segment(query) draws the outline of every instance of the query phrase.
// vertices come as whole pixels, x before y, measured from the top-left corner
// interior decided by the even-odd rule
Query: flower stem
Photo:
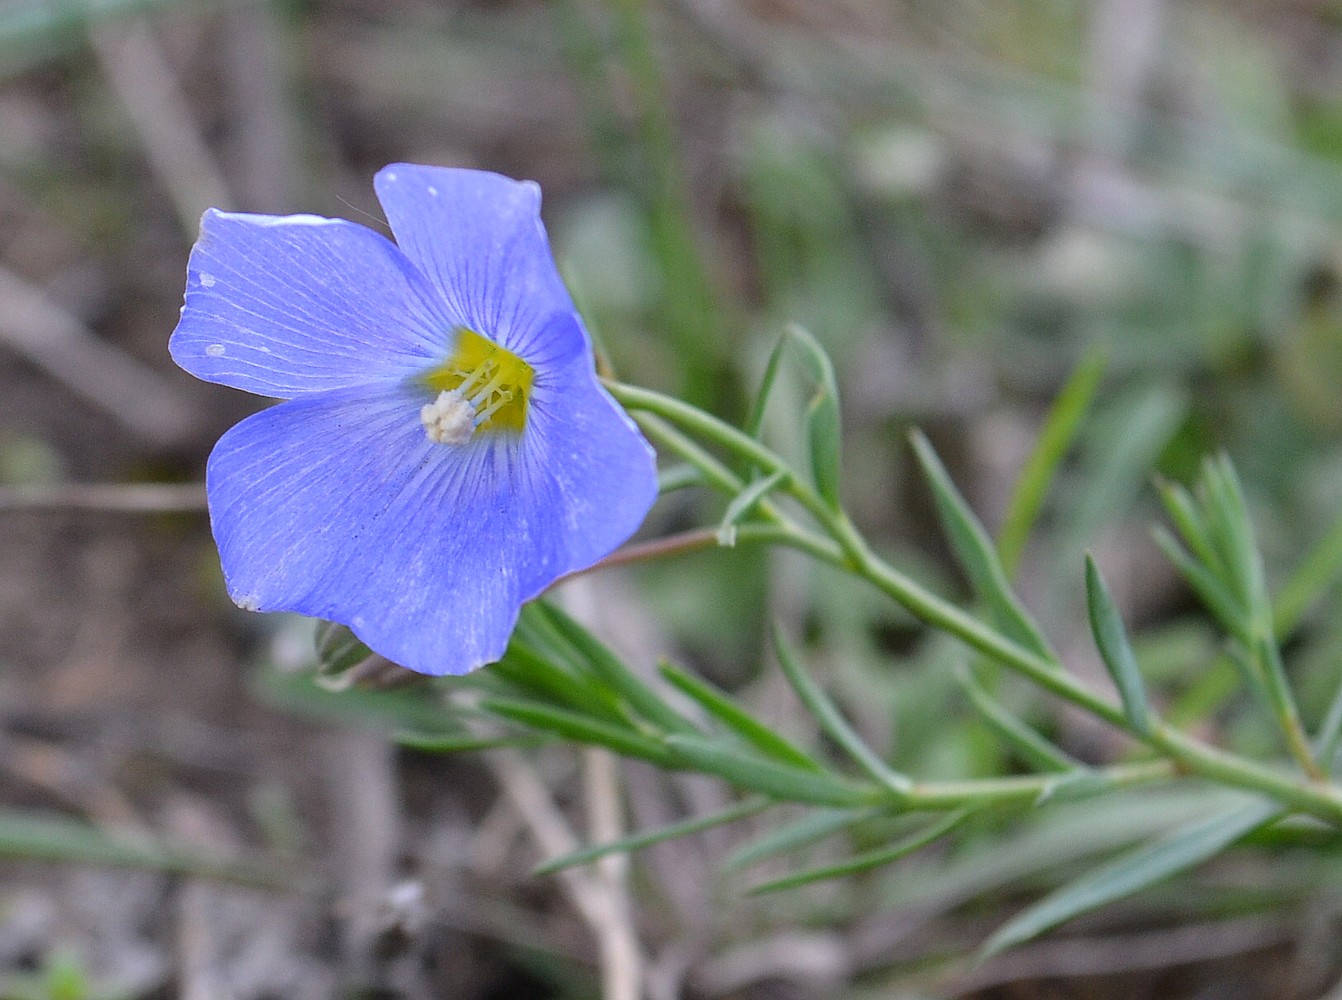
[[[1085,782],[1087,795],[1093,794],[1101,789],[1111,790],[1162,781],[1175,776],[1175,767],[1168,761],[1147,761],[1139,763],[1092,769],[1079,769],[1071,773],[1052,773],[1040,775],[1022,775],[999,778],[917,783],[906,793],[902,804],[909,810],[949,810],[969,806],[1007,806],[1026,805],[1045,800],[1052,794],[1063,794],[1068,781]]]
[[[1191,737],[1155,718],[1146,734],[1131,733],[1123,710],[1067,673],[1057,659],[1026,650],[1005,635],[913,581],[877,556],[843,512],[832,510],[788,464],[767,446],[700,409],[653,391],[607,380],[606,387],[619,402],[633,410],[653,414],[732,453],[768,474],[783,473],[779,486],[803,506],[833,542],[788,521],[773,508],[761,503],[760,510],[780,532],[777,541],[795,546],[867,580],[924,623],[953,636],[979,652],[1016,671],[1045,690],[1125,732],[1162,755],[1176,769],[1227,785],[1258,793],[1342,827],[1342,789],[1307,775],[1304,782]],[[742,483],[729,471],[714,484],[720,487]],[[1025,798],[1027,786],[1039,792],[1044,786],[1024,783],[1021,789],[1007,794]],[[774,540],[760,534],[757,540]]]
[[[570,575],[567,579],[586,573],[617,566],[650,561],[677,556],[686,553],[720,546],[718,531],[708,528],[689,530],[639,543],[624,546],[590,567]],[[833,543],[789,524],[762,524],[754,523],[738,526],[735,538],[736,544],[780,544],[795,548],[828,562],[842,563],[842,555]]]
[[[805,484],[792,467],[767,446],[723,421],[683,401],[646,389],[603,379],[603,384],[615,399],[629,409],[655,414],[694,434],[720,445],[767,474],[778,472],[785,475],[781,486],[796,499],[822,524],[827,526],[836,516],[826,503]],[[843,545],[843,540],[837,537],[836,541]]]

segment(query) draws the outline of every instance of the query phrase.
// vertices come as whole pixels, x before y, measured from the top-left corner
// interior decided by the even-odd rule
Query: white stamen
[[[483,424],[489,420],[493,415],[497,411],[513,399],[513,394],[510,390],[498,394],[492,403],[487,406],[478,413],[476,419],[477,424]]]
[[[455,388],[460,392],[464,394],[471,391],[478,382],[487,377],[493,366],[491,362],[486,362],[475,370],[460,384]],[[472,393],[473,399],[476,393]]]
[[[483,387],[476,392],[472,394],[473,398],[478,398],[489,399],[493,397],[503,383],[505,377],[504,372],[500,369]]]
[[[460,389],[442,391],[433,402],[422,407],[420,415],[427,437],[436,443],[455,445],[465,444],[472,436],[477,424],[475,408]]]

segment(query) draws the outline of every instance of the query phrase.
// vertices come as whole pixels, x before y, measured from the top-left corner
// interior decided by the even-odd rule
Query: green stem
[[[781,484],[832,537],[837,548],[816,544],[812,534],[794,526],[796,538],[813,540],[796,546],[868,580],[924,623],[959,639],[970,647],[1016,671],[1044,689],[1120,729],[1177,764],[1180,770],[1227,785],[1263,794],[1287,805],[1342,827],[1342,790],[1322,780],[1301,781],[1188,736],[1162,721],[1153,719],[1148,734],[1131,734],[1123,710],[1066,673],[1057,659],[1029,652],[988,625],[913,581],[876,556],[845,515],[829,508],[777,454],[753,438],[693,406],[652,391],[608,381],[605,386],[618,401],[629,408],[654,413],[688,431],[729,450],[766,473],[783,472]]]
[[[831,540],[799,526],[778,511],[769,499],[763,499],[754,506],[756,511],[767,523],[738,525],[737,542],[762,542],[786,545],[838,566],[847,567],[842,550]],[[647,412],[635,412],[634,418],[654,440],[678,454],[697,469],[709,485],[730,497],[738,495],[746,488],[745,482],[723,464],[672,425]],[[784,476],[789,487],[792,477],[789,469]],[[629,388],[616,383],[606,383],[612,387]]]
[[[1103,789],[1125,788],[1169,779],[1177,774],[1175,766],[1170,761],[1148,761],[1142,763],[1092,769],[1079,769],[1071,773],[1054,773],[975,780],[916,783],[906,794],[900,805],[911,811],[929,811],[950,810],[966,806],[1029,805],[1063,789],[1068,781],[1085,782],[1088,794]]]
[[[1152,719],[1150,732],[1144,736],[1129,732],[1122,708],[1107,701],[1063,671],[1060,664],[1027,651],[957,607],[922,588],[867,551],[855,570],[925,623],[949,633],[974,648],[1022,674],[1041,687],[1119,728],[1181,765],[1184,770],[1221,783],[1261,793],[1338,825],[1342,825],[1342,793],[1335,786],[1315,780],[1302,785],[1298,780],[1185,735],[1162,721]]]
[[[708,485],[731,497],[745,488],[745,483],[734,472],[678,429],[655,415],[644,411],[637,411],[633,413],[634,419],[647,434],[660,444],[676,452],[698,471]]]
[[[780,486],[801,503],[816,520],[828,529],[831,522],[839,518],[797,475],[783,459],[766,446],[723,421],[690,404],[654,391],[604,379],[603,384],[615,399],[629,409],[657,415],[692,433],[721,445],[767,474],[778,472],[784,476]],[[843,546],[844,541],[836,536],[836,540]]]
[[[1313,780],[1324,780],[1325,776],[1315,759],[1286,675],[1279,648],[1270,630],[1260,637],[1255,653],[1265,679],[1273,713],[1284,736],[1288,748],[1306,775]]]
[[[622,565],[659,560],[694,551],[720,547],[717,530],[712,529],[694,529],[672,535],[624,546],[592,566],[569,575],[567,579],[583,574]],[[827,562],[842,564],[842,556],[837,547],[827,540],[789,524],[766,524],[753,523],[737,526],[735,544],[779,544],[794,548]]]

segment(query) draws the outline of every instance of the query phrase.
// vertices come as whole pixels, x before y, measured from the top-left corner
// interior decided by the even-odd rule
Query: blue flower
[[[590,342],[553,262],[539,214],[540,188],[487,172],[395,164],[379,172],[374,183],[397,243],[350,221],[300,215],[284,217],[207,212],[189,262],[185,306],[169,346],[175,362],[199,378],[285,401],[247,418],[224,434],[207,462],[210,518],[230,596],[242,607],[262,611],[291,611],[346,624],[372,649],[414,671],[458,675],[501,657],[521,606],[564,575],[592,565],[636,531],[656,495],[652,449],[596,380]]]

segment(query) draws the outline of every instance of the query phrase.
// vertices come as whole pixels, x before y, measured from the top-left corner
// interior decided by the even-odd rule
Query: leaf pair
[[[1050,661],[1057,660],[1041,632],[1012,589],[998,552],[985,529],[955,486],[948,472],[928,440],[920,431],[913,431],[910,438],[916,455],[931,489],[938,516],[959,564],[964,571],[976,596],[988,607],[999,630],[1019,646]]]
[[[781,369],[782,359],[790,347],[800,359],[813,386],[804,414],[804,422],[812,477],[816,491],[829,507],[836,512],[840,510],[841,448],[842,433],[837,382],[832,362],[823,347],[813,335],[799,325],[791,324],[778,341],[768,359],[755,402],[744,427],[747,434],[758,439],[762,431],[764,417]]]
[[[1075,917],[1131,895],[1172,876],[1201,864],[1256,830],[1279,819],[1285,812],[1274,803],[1252,800],[1189,824],[1121,855],[1073,881],[1017,915],[990,937],[981,950],[985,957],[1009,949]]]
[[[1310,778],[1324,777],[1303,728],[1296,701],[1285,672],[1262,559],[1238,476],[1228,458],[1223,455],[1205,461],[1194,495],[1177,484],[1161,484],[1160,493],[1167,511],[1179,533],[1179,539],[1163,530],[1157,532],[1157,541],[1194,591],[1233,640],[1228,652],[1247,686],[1270,711],[1293,757]]]
[[[669,735],[662,741],[672,756],[702,772],[718,775],[738,787],[757,793],[746,801],[713,814],[676,823],[657,830],[638,833],[609,844],[590,847],[547,863],[545,872],[587,862],[612,852],[634,849],[739,819],[781,801],[829,807],[844,820],[833,830],[898,807],[913,783],[891,768],[861,740],[778,634],[774,643],[786,676],[821,727],[876,784],[859,784],[837,774],[753,716],[717,688],[670,664],[662,664],[662,675],[722,726],[735,740],[682,732]],[[794,873],[781,882],[756,887],[756,892],[784,888],[852,873],[890,862],[942,837],[967,817],[971,810],[961,810],[891,845],[861,854],[838,865]]]
[[[670,664],[662,664],[661,675],[722,727],[723,732],[709,734],[676,709],[577,622],[545,602],[537,602],[526,611],[508,656],[496,669],[528,697],[490,696],[480,701],[480,708],[516,723],[585,744],[598,745],[670,770],[694,770],[719,776],[739,788],[780,800],[849,808],[870,803],[875,790],[833,772],[708,683]]]

